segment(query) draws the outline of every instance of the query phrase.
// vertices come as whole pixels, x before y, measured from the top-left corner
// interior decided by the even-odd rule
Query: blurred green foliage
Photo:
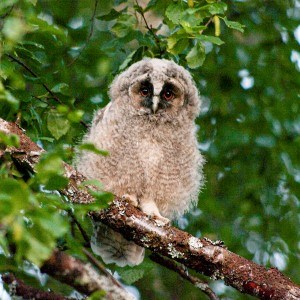
[[[266,266],[275,266],[299,284],[300,221],[299,217],[300,173],[300,49],[300,5],[298,0],[281,1],[235,0],[222,2],[215,0],[180,1],[64,0],[2,0],[0,4],[0,117],[10,121],[18,120],[28,135],[48,152],[37,166],[37,176],[23,176],[6,155],[1,158],[0,176],[0,272],[12,270],[30,283],[28,262],[39,265],[47,258],[57,243],[71,253],[84,259],[81,249],[83,241],[81,236],[72,226],[67,212],[72,210],[88,232],[91,226],[84,213],[101,206],[110,199],[108,194],[94,193],[99,203],[82,207],[68,204],[56,191],[68,184],[62,173],[62,161],[72,162],[76,147],[91,120],[94,111],[108,103],[107,89],[114,76],[134,62],[146,56],[172,59],[191,71],[203,100],[202,112],[197,120],[199,128],[199,147],[206,157],[206,186],[200,195],[198,208],[177,222],[178,226],[195,235],[223,240],[230,250]],[[138,287],[142,299],[199,299],[199,291],[173,273],[148,261],[136,268],[117,269],[124,282]],[[221,299],[251,299],[219,282],[211,282]],[[43,288],[49,287],[67,294],[72,292],[49,278]],[[0,135],[0,144],[17,145],[17,138]],[[85,145],[86,149],[97,151],[92,145]],[[35,285],[43,285],[36,280]]]

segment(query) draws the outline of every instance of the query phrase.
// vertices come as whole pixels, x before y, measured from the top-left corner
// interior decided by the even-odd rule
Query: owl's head
[[[189,72],[182,67],[171,61],[163,59],[145,59],[134,64],[118,76],[112,83],[110,91],[112,100],[131,108],[131,111],[140,116],[147,116],[151,119],[159,120],[160,119],[170,120],[184,114],[189,118],[193,119],[198,115],[200,106],[200,101],[197,89]]]

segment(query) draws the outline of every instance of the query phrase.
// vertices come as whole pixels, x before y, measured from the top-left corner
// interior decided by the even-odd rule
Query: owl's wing
[[[120,233],[114,231],[105,225],[101,223],[93,221],[93,234],[91,238],[91,247],[94,253],[101,256],[104,262],[108,264],[115,263],[119,266],[123,267],[127,265],[132,266],[138,265],[143,261],[144,257],[145,249],[135,244],[134,242],[126,240]]]

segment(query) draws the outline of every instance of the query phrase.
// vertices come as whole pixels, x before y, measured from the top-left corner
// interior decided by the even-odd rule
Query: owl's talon
[[[170,225],[170,223],[171,223],[169,219],[161,216],[154,216],[154,220],[158,226],[163,226]]]
[[[128,202],[132,205],[136,207],[137,207],[139,203],[138,204],[138,200],[136,196],[128,194],[125,194],[121,196],[122,200],[126,200]]]

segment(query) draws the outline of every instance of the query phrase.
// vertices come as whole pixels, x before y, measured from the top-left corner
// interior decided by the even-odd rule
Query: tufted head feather
[[[129,68],[115,78],[110,87],[110,93],[112,101],[122,101],[129,98],[132,100],[132,105],[140,112],[150,114],[151,107],[159,108],[171,111],[186,110],[190,118],[193,119],[198,115],[200,108],[200,100],[196,86],[189,72],[172,61],[163,59],[152,59],[146,58],[129,67]],[[140,92],[144,84],[149,91],[149,100],[147,103],[147,98]],[[159,106],[154,104],[153,96],[160,97],[161,99]],[[165,95],[170,95],[170,88],[175,100],[170,101]]]

